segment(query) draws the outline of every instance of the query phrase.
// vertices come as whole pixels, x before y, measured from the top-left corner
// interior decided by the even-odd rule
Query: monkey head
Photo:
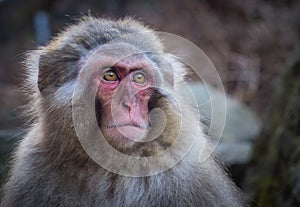
[[[89,18],[82,21],[82,23],[70,28],[66,32],[61,34],[59,40],[55,39],[47,46],[41,50],[39,61],[39,69],[37,81],[42,105],[47,114],[46,118],[53,117],[47,121],[53,123],[53,120],[63,118],[68,119],[62,123],[70,123],[72,118],[70,114],[72,98],[71,90],[73,94],[78,81],[80,85],[79,89],[83,95],[95,90],[95,94],[90,95],[94,98],[95,105],[94,110],[97,124],[106,140],[117,149],[123,151],[143,151],[142,154],[152,154],[152,150],[157,152],[169,146],[174,140],[178,131],[176,127],[178,122],[174,104],[170,100],[175,98],[169,95],[174,85],[174,65],[175,59],[164,53],[162,44],[158,37],[153,31],[130,19],[115,22],[111,21]],[[158,113],[152,113],[156,108],[163,110],[165,115]],[[164,129],[167,121],[173,129]],[[169,134],[174,132],[174,136],[163,136],[164,132]],[[58,126],[63,129],[71,127]],[[173,112],[168,114],[172,107]],[[61,105],[56,104],[63,101]],[[60,118],[55,118],[58,114]]]

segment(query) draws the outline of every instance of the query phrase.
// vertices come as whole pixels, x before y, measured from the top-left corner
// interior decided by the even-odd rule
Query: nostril
[[[122,105],[129,110],[131,109],[130,104],[127,102],[122,102]]]
[[[123,106],[129,110],[131,109],[130,104],[129,98],[126,96],[124,96],[122,102],[122,106]]]

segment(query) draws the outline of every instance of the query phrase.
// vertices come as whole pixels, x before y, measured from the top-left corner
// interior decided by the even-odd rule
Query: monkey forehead
[[[97,70],[112,67],[112,66],[127,69],[137,69],[142,68],[155,70],[159,69],[157,65],[152,59],[148,57],[151,54],[153,57],[155,54],[159,55],[159,53],[152,51],[142,51],[134,46],[127,43],[119,42],[113,42],[115,43],[110,43],[99,46],[95,49],[88,55],[80,60],[80,64],[82,68],[87,68],[85,67],[91,68],[91,67]]]
[[[143,55],[147,54],[158,55],[162,53],[160,51],[156,51],[149,48],[149,50],[142,50],[135,46],[125,42],[111,42],[101,45],[100,45],[91,51],[87,56],[88,58],[91,57],[102,55],[107,56],[111,56],[119,59],[120,60],[133,55],[139,55],[137,54]]]
[[[129,56],[135,54],[140,54],[144,52],[144,51],[141,50],[137,48],[137,47],[125,42],[111,42],[99,46],[94,49],[92,55],[100,55],[102,54],[107,55],[111,55],[115,56],[124,57]]]

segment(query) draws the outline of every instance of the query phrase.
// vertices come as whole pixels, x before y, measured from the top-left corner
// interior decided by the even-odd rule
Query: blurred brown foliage
[[[33,17],[39,11],[45,11],[49,14],[51,27],[53,36],[67,24],[73,23],[77,17],[88,14],[109,18],[118,18],[126,16],[132,16],[158,30],[173,33],[189,39],[201,48],[211,59],[215,65],[224,83],[227,92],[251,106],[259,115],[263,116],[270,103],[270,98],[277,83],[278,75],[286,68],[289,58],[299,46],[300,22],[300,2],[296,0],[277,1],[257,0],[246,1],[236,0],[188,0],[184,1],[176,0],[161,1],[157,0],[114,0],[110,1],[82,0],[75,1],[69,0],[30,0],[26,1],[16,0],[1,0],[0,5],[0,23],[2,27],[0,34],[0,107],[0,129],[19,126],[17,107],[25,103],[24,99],[17,90],[17,86],[23,79],[24,70],[21,65],[23,54],[27,51],[35,48],[35,33],[33,25]]]

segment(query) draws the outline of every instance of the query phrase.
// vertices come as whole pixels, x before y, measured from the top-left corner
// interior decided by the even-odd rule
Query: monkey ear
[[[54,55],[45,54],[40,56],[39,63],[38,84],[39,92],[44,93],[47,89],[51,89],[59,87],[65,82],[66,75],[67,73],[67,69],[65,65],[64,67],[64,63],[60,64],[60,63],[56,61],[61,59],[54,59],[56,58],[52,56]]]
[[[77,59],[73,59],[66,57],[64,57],[60,54],[65,54],[59,51],[54,51],[52,52],[47,52],[43,54],[40,55],[39,62],[39,68],[37,84],[38,82],[38,88],[41,93],[43,93],[49,89],[55,89],[61,86],[68,81],[76,77],[77,75],[77,69],[76,67]]]
[[[166,80],[167,83],[173,87],[178,83],[183,81],[190,72],[190,67],[186,64],[178,57],[174,55],[170,54],[168,54],[164,57],[166,58],[167,65],[162,67],[163,68],[164,80]]]
[[[40,92],[42,93],[45,89],[49,87],[51,83],[55,80],[55,73],[51,69],[49,66],[49,62],[45,56],[46,55],[41,55],[39,60],[39,64],[38,81],[38,87]]]

